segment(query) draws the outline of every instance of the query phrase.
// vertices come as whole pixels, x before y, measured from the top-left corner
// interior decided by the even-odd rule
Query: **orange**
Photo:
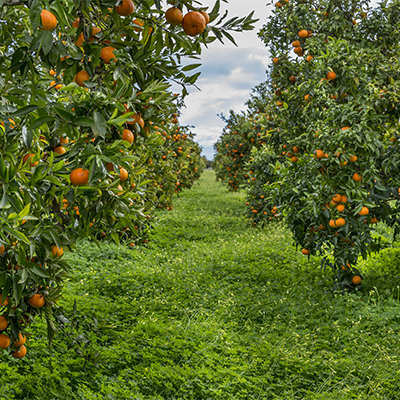
[[[113,47],[109,46],[105,47],[104,46],[101,50],[100,57],[106,64],[111,64],[111,60],[114,59],[115,62],[117,60],[113,52],[113,51],[117,50]]]
[[[133,4],[132,0],[122,0],[121,5],[115,7],[116,12],[121,16],[126,16],[131,15],[134,11],[135,10],[134,3]]]
[[[349,159],[350,162],[354,162],[357,161],[358,158],[355,154],[353,157],[352,155]]]
[[[7,320],[4,316],[0,316],[0,331],[4,331],[8,326],[8,322]]]
[[[12,354],[13,357],[19,359],[23,358],[27,353],[27,350],[25,346],[23,344],[18,350],[13,353]]]
[[[74,80],[76,84],[82,87],[86,87],[84,83],[84,81],[86,81],[90,79],[90,77],[88,73],[86,71],[82,70],[83,71],[80,71],[75,75]]]
[[[341,128],[343,132],[344,131],[350,129],[350,127],[343,127]]]
[[[378,219],[375,217],[371,217],[371,221],[370,219],[371,223],[373,223],[373,224],[378,222]]]
[[[304,30],[299,31],[298,36],[299,34],[299,37],[304,39],[308,37],[309,35],[308,31],[303,29]]]
[[[359,215],[364,216],[368,215],[369,214],[369,210],[368,208],[364,206],[359,213]]]
[[[72,22],[72,27],[78,28],[80,23],[80,19],[78,18],[77,17],[73,23]]]
[[[352,279],[352,283],[355,285],[357,285],[361,283],[361,277],[359,276],[354,276]]]
[[[4,253],[5,252],[5,248],[4,245],[1,245],[0,248],[0,255]]]
[[[341,204],[336,207],[336,208],[339,212],[343,212],[345,210],[345,206]]]
[[[62,146],[58,146],[54,148],[54,152],[60,155],[61,155],[65,153],[66,153],[66,149]]]
[[[292,46],[295,47],[300,47],[301,43],[300,45],[300,41],[296,40],[292,42]]]
[[[182,23],[183,17],[182,11],[178,8],[174,7],[170,8],[165,12],[165,18],[169,24],[174,25],[179,25]]]
[[[60,137],[60,139],[59,143],[61,144],[65,144],[69,143],[69,138],[67,137],[63,138],[65,137]]]
[[[279,59],[277,58],[279,57],[274,57],[272,61],[273,61],[274,64],[278,64]]]
[[[120,168],[120,180],[121,182],[126,180],[128,177],[128,173],[126,169],[122,168]]]
[[[137,27],[134,27],[134,29],[136,32],[140,32],[142,30],[143,26],[143,22],[141,20],[137,19],[136,18],[133,22],[134,25],[137,25]]]
[[[81,47],[83,45],[84,37],[83,33],[81,33],[78,38],[75,42],[76,46]]]
[[[129,129],[125,129],[123,130],[122,139],[126,141],[127,141],[131,144],[132,144],[134,140],[134,136],[132,132],[133,131],[127,130]]]
[[[346,196],[344,195],[342,195],[341,198],[341,202],[343,203],[347,203],[348,200]]]
[[[9,301],[8,302],[8,297],[5,299],[3,303],[1,303],[1,294],[0,297],[0,307],[2,307],[8,305]]]
[[[34,167],[34,166],[38,165],[39,161],[33,162],[31,160],[34,156],[34,154],[30,153],[29,153],[27,154],[23,157],[23,163],[28,163],[30,167]]]
[[[77,168],[70,173],[70,180],[72,185],[84,185],[88,183],[89,173],[89,171],[85,169],[81,168]]]
[[[275,6],[279,8],[283,7],[281,6],[283,5],[279,2],[275,3]]]
[[[329,71],[326,76],[326,79],[329,80],[334,80],[336,77],[336,73],[332,71]]]
[[[52,253],[54,257],[61,257],[63,255],[64,251],[63,249],[58,247],[54,245],[50,248],[52,249]]]
[[[107,162],[106,167],[107,171],[113,171],[114,169],[114,167],[112,163],[111,162]]]
[[[360,174],[356,173],[354,173],[352,177],[353,180],[357,182],[361,182],[362,178],[362,176]]]
[[[307,101],[307,103],[310,99],[310,95],[308,94],[304,96],[305,101]]]
[[[302,250],[302,254],[307,255],[309,255],[309,250],[304,248]]]
[[[15,127],[15,121],[10,118],[9,119],[9,123],[10,129],[14,129]],[[3,121],[1,121],[1,125],[4,127],[5,126]]]
[[[46,31],[52,31],[57,25],[57,18],[50,12],[44,9],[41,13],[42,29]]]
[[[308,55],[306,59],[307,62],[311,62],[314,57],[310,55]]]
[[[205,11],[201,11],[199,12],[203,15],[204,19],[205,17],[206,25],[210,22],[210,18],[208,13]]]
[[[340,203],[342,198],[343,197],[339,194],[335,194],[332,198],[332,200],[336,203]]]
[[[10,341],[9,337],[3,334],[0,334],[0,347],[1,349],[5,349],[9,347],[10,343]]]
[[[299,153],[300,151],[299,147],[295,146],[292,148],[294,154],[295,153]]]
[[[140,117],[137,122],[143,129],[144,127],[144,122],[143,118]]]
[[[338,227],[344,226],[345,224],[345,219],[343,218],[339,218],[335,221],[335,225]]]
[[[32,307],[36,308],[40,308],[44,306],[45,304],[45,297],[39,294],[34,294],[28,301],[28,302]]]
[[[303,50],[302,47],[296,47],[295,46],[294,51],[297,55],[301,55],[303,54]]]
[[[206,25],[206,21],[203,15],[199,12],[195,11],[191,11],[185,15],[182,21],[182,27],[184,31],[188,36],[192,36],[193,37],[198,35],[202,33],[205,29]]]
[[[91,42],[97,39],[95,36],[99,33],[101,32],[101,28],[95,27],[93,27],[91,33],[90,39],[89,39]]]
[[[19,347],[25,344],[26,340],[26,337],[24,336],[20,333],[19,334],[19,338],[14,341],[14,346]]]
[[[320,159],[324,157],[324,152],[321,150],[316,150],[316,158]]]

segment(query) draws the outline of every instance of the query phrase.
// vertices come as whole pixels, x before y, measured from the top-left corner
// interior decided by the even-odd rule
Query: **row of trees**
[[[95,240],[105,237],[134,243],[143,240],[153,210],[157,207],[171,208],[171,197],[184,188],[190,187],[199,176],[203,165],[200,155],[200,148],[187,128],[179,126],[178,118],[187,86],[195,82],[200,73],[190,74],[199,64],[180,66],[181,57],[196,58],[201,52],[201,45],[226,37],[231,40],[230,30],[252,29],[252,17],[226,19],[226,15],[219,18],[219,0],[209,12],[196,1],[188,0],[172,1],[174,8],[166,14],[161,0],[145,0],[135,3],[130,0],[55,0],[50,2],[7,0],[1,2],[0,60],[0,255],[0,348],[7,349],[16,359],[26,355],[25,332],[36,316],[46,316],[50,341],[57,330],[54,317],[62,311],[56,306],[69,266],[63,259],[64,252],[73,248],[78,237],[88,237]],[[182,85],[182,97],[171,92],[171,81]]]
[[[250,161],[245,164],[236,164],[235,174],[242,177],[242,187],[249,187],[248,201],[249,215],[253,222],[265,224],[283,218],[292,232],[295,243],[302,249],[303,254],[321,254],[341,278],[341,285],[360,284],[361,278],[356,266],[359,255],[364,257],[382,247],[379,236],[374,234],[378,221],[394,228],[395,235],[399,229],[399,164],[398,137],[400,110],[398,104],[400,75],[399,62],[400,9],[395,1],[383,1],[373,8],[367,1],[353,0],[345,3],[338,0],[308,2],[296,1],[277,3],[271,17],[258,34],[271,52],[272,60],[268,81],[257,87],[248,103],[248,112],[231,116],[229,121],[241,121],[234,134],[229,127],[216,145],[218,178],[229,178],[224,165],[232,159],[225,152],[225,147],[236,147],[236,135],[241,136],[252,130],[261,134],[262,148],[258,149],[248,141],[243,147],[253,149],[245,155]]]

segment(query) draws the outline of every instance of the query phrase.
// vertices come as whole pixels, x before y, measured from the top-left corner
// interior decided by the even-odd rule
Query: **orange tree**
[[[272,58],[267,104],[276,125],[266,133],[267,149],[257,155],[257,162],[275,165],[267,174],[260,173],[258,177],[264,185],[266,201],[270,210],[274,207],[285,219],[303,253],[329,255],[323,260],[335,270],[343,285],[352,286],[361,283],[360,272],[355,268],[359,255],[365,257],[372,251],[378,251],[382,246],[374,232],[379,221],[393,227],[397,234],[399,227],[399,173],[398,130],[399,112],[398,103],[400,75],[399,62],[400,10],[396,2],[384,1],[374,8],[367,7],[369,2],[356,0],[345,2],[335,0],[307,2],[290,0],[276,3],[271,17],[259,34],[270,50]],[[281,157],[284,150],[291,152],[290,157]]]
[[[192,157],[196,150],[178,151],[175,162],[165,169],[153,164],[152,156],[162,152],[167,140],[156,126],[166,125],[165,132],[177,129],[169,116],[177,110],[178,98],[171,93],[170,81],[181,83],[185,95],[187,85],[195,82],[199,74],[187,75],[196,65],[181,67],[181,57],[196,57],[201,51],[201,45],[226,37],[231,40],[230,30],[251,29],[252,17],[218,20],[219,0],[208,15],[197,1],[187,0],[174,1],[173,19],[163,10],[161,1],[101,0],[97,1],[81,0],[29,1],[7,0],[2,2],[0,41],[0,120],[0,222],[0,348],[6,348],[15,358],[21,358],[27,353],[24,344],[26,327],[38,316],[46,316],[50,342],[56,329],[52,315],[61,292],[63,281],[69,269],[63,258],[63,252],[73,247],[78,237],[108,236],[119,243],[121,231],[128,235],[135,235],[160,200],[158,193],[164,179],[173,176],[174,183],[183,181],[181,174],[190,181],[187,161],[182,161],[184,155]],[[168,184],[164,193],[170,196]]]
[[[247,113],[237,114],[231,110],[228,118],[222,117],[226,124],[222,134],[214,146],[216,153],[214,158],[213,169],[215,170],[217,180],[225,181],[230,191],[236,191],[246,186],[249,179],[254,179],[252,171],[247,168],[247,164],[251,157],[251,152],[253,148],[261,148],[264,143],[264,132],[260,131],[265,127],[262,123],[264,119],[264,115],[259,115],[259,110],[255,113],[250,109]]]

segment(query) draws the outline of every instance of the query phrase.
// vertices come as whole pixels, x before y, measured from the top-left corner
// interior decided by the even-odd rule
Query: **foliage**
[[[293,235],[295,241],[305,253],[327,255],[347,285],[358,272],[355,268],[360,256],[365,257],[383,248],[380,235],[373,234],[379,221],[393,228],[396,236],[399,229],[399,170],[398,149],[399,110],[397,106],[399,91],[399,10],[397,2],[383,1],[372,8],[367,1],[352,1],[345,4],[336,0],[323,0],[311,4],[300,1],[277,2],[271,16],[259,34],[271,53],[270,79],[259,87],[253,104],[263,104],[264,119],[261,131],[265,132],[265,147],[253,156],[254,164],[247,165],[249,169],[258,171],[256,182],[250,181],[249,206],[253,206],[258,196],[265,196],[261,207],[268,212],[257,215],[256,222],[267,223],[271,216],[268,211],[276,207],[279,215],[283,216]]]
[[[33,335],[28,339],[29,353],[22,362],[15,362],[5,353],[0,364],[0,398],[5,399],[165,399],[247,399],[260,398],[293,399],[380,399],[395,398],[399,390],[398,357],[399,302],[398,297],[399,262],[387,281],[387,291],[375,290],[366,265],[365,281],[368,288],[364,293],[340,295],[330,292],[331,274],[322,274],[328,281],[322,283],[317,259],[313,257],[311,269],[305,258],[293,251],[289,232],[281,223],[269,230],[254,228],[243,218],[245,194],[228,192],[216,181],[212,171],[205,171],[198,185],[182,193],[171,213],[161,209],[150,244],[132,250],[109,243],[101,243],[101,250],[86,240],[78,242],[78,251],[66,255],[73,269],[59,305],[67,307],[66,315],[72,314],[72,299],[77,298],[77,316],[85,326],[84,317],[97,319],[98,327],[84,328],[93,350],[100,352],[99,370],[89,361],[84,372],[85,359],[68,348],[70,340],[58,334],[50,351],[47,347],[41,323],[32,327]],[[371,268],[374,278],[381,260],[377,259]]]
[[[201,45],[207,45],[217,39],[232,38],[229,32],[252,28],[252,13],[247,17],[226,19],[227,15],[219,16],[219,0],[210,12],[210,23],[200,35],[191,38],[183,32],[182,27],[167,24],[161,0],[147,0],[134,3],[130,0],[117,1],[57,0],[49,2],[9,0],[1,1],[0,62],[0,186],[0,312],[8,324],[4,333],[11,339],[10,352],[15,352],[14,340],[21,333],[25,334],[36,316],[46,316],[50,343],[56,330],[51,316],[70,268],[62,257],[64,252],[73,248],[78,237],[89,237],[94,240],[107,236],[117,243],[121,240],[140,242],[148,230],[152,210],[156,207],[170,206],[172,195],[193,184],[201,172],[200,148],[187,128],[179,126],[177,117],[187,85],[194,84],[199,74],[190,72],[200,64],[180,65],[182,57],[196,58],[201,52]],[[196,0],[175,1],[176,6],[186,12],[205,9]],[[172,93],[170,87],[172,80],[182,85],[182,97]]]

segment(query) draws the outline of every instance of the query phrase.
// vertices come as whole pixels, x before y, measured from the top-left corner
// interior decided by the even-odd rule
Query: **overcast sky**
[[[266,71],[269,60],[268,51],[256,34],[265,22],[273,6],[265,0],[229,0],[229,4],[221,2],[221,10],[229,9],[229,16],[247,16],[251,11],[255,10],[254,18],[259,19],[254,30],[241,33],[232,32],[238,46],[237,48],[226,39],[225,46],[216,41],[210,45],[208,49],[204,48],[201,60],[202,66],[193,72],[201,71],[202,73],[196,84],[202,90],[190,89],[190,95],[185,99],[186,108],[182,109],[180,120],[181,125],[193,125],[192,131],[196,134],[196,140],[203,148],[203,153],[208,159],[212,159],[214,154],[213,145],[221,134],[224,123],[217,115],[222,113],[228,115],[230,109],[239,112],[245,109],[244,103],[249,97],[253,87],[266,80]],[[214,4],[214,0],[201,0],[202,4],[211,10]]]

